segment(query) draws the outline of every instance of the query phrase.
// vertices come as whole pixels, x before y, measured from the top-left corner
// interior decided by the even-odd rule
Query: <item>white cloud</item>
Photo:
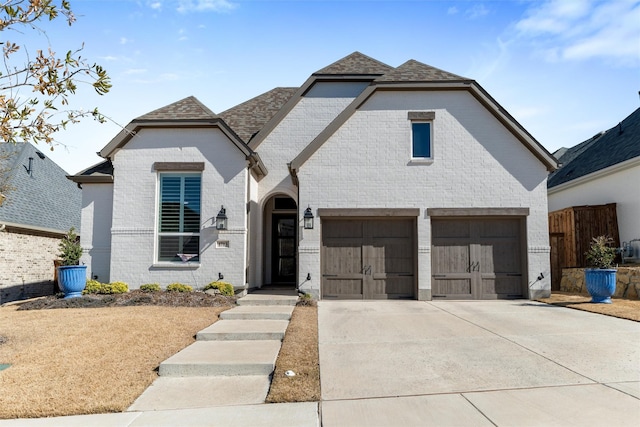
[[[485,4],[477,4],[472,7],[466,10],[465,13],[468,17],[470,19],[477,19],[482,17],[488,15],[490,11],[483,5]]]
[[[453,6],[448,8],[447,13],[449,15],[454,15],[458,13],[458,11],[457,7]]]
[[[162,10],[162,3],[159,1],[155,1],[148,3],[148,5],[151,9],[156,10]]]
[[[236,8],[237,5],[227,0],[178,0],[178,6],[176,10],[181,13],[196,12],[227,12]]]
[[[111,62],[119,60],[119,58],[114,56],[108,55],[106,56],[99,57],[101,58],[99,59],[106,61]]]
[[[620,65],[633,66],[640,64],[640,0],[622,0],[611,2],[605,2],[593,0],[549,0],[541,5],[537,5],[529,9],[525,18],[516,23],[515,28],[519,36],[533,44],[537,54],[549,61],[576,60],[587,60],[593,58],[600,58],[612,60]]]
[[[125,38],[127,37],[121,37],[119,42],[121,45],[125,45],[129,43],[131,43],[132,40],[130,39]]]

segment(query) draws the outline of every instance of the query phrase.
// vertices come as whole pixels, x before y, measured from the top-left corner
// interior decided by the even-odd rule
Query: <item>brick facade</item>
[[[54,293],[54,260],[58,258],[60,237],[50,237],[5,230],[0,233],[0,278],[0,304],[11,301],[45,295],[50,295]]]

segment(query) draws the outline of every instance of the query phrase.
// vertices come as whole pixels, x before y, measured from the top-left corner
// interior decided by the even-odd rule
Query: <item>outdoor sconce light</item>
[[[224,279],[224,275],[220,272],[218,274],[218,280],[220,280],[220,281]]]
[[[223,205],[221,208],[219,212],[216,217],[215,223],[217,231],[218,230],[226,230],[227,228],[227,220],[226,211]]]
[[[304,220],[304,229],[313,229],[314,227],[314,217],[313,215],[310,207],[308,207],[305,211],[303,216]]]

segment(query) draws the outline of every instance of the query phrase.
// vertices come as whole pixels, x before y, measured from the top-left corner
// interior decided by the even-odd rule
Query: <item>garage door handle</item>
[[[521,274],[511,273],[507,273],[507,276],[516,277],[520,277],[523,275]]]
[[[335,274],[323,274],[323,277],[336,277],[339,275]]]
[[[444,275],[434,275],[431,277],[436,278],[445,278],[448,276]]]

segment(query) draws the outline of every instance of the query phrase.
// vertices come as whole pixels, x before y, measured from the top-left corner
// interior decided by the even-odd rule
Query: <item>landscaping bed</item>
[[[555,292],[548,298],[543,298],[536,300],[548,304],[597,313],[634,321],[640,321],[640,300],[634,299],[612,298],[612,304],[590,303],[591,297],[585,294],[566,293],[560,292]]]

